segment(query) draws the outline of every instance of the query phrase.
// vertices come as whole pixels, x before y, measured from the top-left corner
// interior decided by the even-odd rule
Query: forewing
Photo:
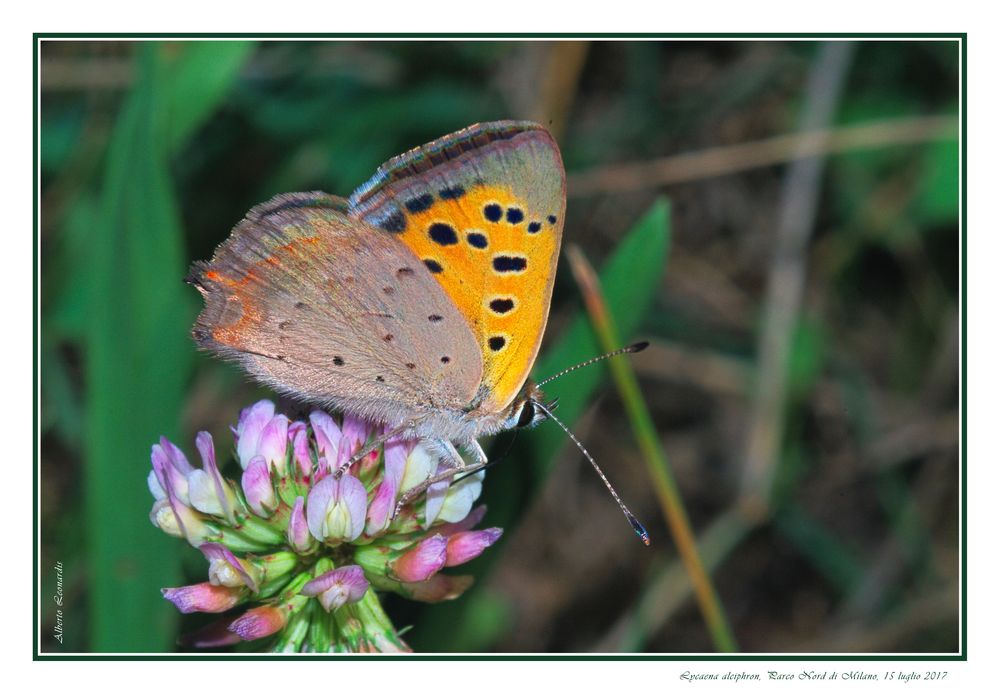
[[[473,399],[483,375],[478,343],[460,313],[424,265],[396,238],[347,215],[345,200],[321,193],[284,194],[252,209],[207,263],[196,263],[189,280],[199,288],[207,302],[192,331],[200,346],[239,362],[252,374],[283,393],[393,424],[423,412],[463,408]]]

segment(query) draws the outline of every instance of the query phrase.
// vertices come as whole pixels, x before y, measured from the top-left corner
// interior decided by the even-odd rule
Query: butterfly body
[[[525,407],[542,396],[528,377],[539,348],[548,313],[565,212],[565,177],[558,148],[549,134],[535,123],[505,121],[472,126],[392,159],[347,200],[323,193],[286,193],[252,209],[208,262],[196,263],[189,279],[203,294],[206,304],[192,332],[200,346],[239,363],[258,380],[291,397],[382,423],[397,435],[436,441],[444,451],[454,451],[451,441],[470,448],[481,462],[485,459],[476,439],[525,423]]]

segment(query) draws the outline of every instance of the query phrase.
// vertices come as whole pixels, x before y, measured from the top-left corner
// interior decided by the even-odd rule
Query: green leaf
[[[176,615],[157,590],[178,579],[177,553],[183,545],[154,528],[147,519],[152,500],[146,488],[150,447],[161,433],[176,438],[184,391],[194,352],[187,333],[195,310],[182,282],[185,266],[180,225],[168,168],[163,71],[157,44],[145,44],[139,50],[136,82],[118,118],[109,147],[100,212],[85,257],[88,301],[85,372],[87,383],[85,468],[86,522],[91,578],[91,649],[95,651],[156,651],[168,648],[173,640]]]
[[[662,276],[667,260],[669,236],[669,203],[661,198],[656,201],[648,212],[630,231],[600,273],[606,301],[624,340],[629,341],[635,335],[660,288]],[[561,337],[536,364],[535,373],[542,378],[602,353],[600,343],[585,313],[581,309]],[[592,396],[608,376],[607,364],[602,364],[580,370],[557,380],[546,386],[546,396],[560,398],[558,416],[568,425],[576,421],[588,406]],[[570,442],[555,425],[531,431],[531,444],[538,462],[535,469],[540,479],[547,474],[559,450]]]
[[[170,150],[175,151],[181,147],[222,101],[256,44],[249,41],[196,41],[183,43],[183,52],[170,68],[170,77],[165,86],[164,101],[169,113],[168,134]]]

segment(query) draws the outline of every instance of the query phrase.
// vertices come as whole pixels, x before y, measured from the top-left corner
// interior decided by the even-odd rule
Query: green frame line
[[[33,315],[33,408],[32,445],[34,458],[32,507],[33,563],[33,614],[32,657],[33,661],[214,660],[396,660],[468,660],[491,661],[529,660],[568,661],[683,661],[774,662],[818,661],[891,662],[960,662],[968,660],[968,594],[967,397],[967,51],[968,36],[966,32],[896,33],[555,33],[391,33],[375,34],[353,33],[88,33],[34,32],[33,37],[33,139],[32,161],[33,183],[33,280],[32,293]],[[166,40],[199,39],[231,39],[505,39],[520,38],[543,39],[641,39],[796,40],[849,39],[867,40],[904,39],[958,40],[961,52],[961,211],[961,374],[961,502],[962,558],[960,647],[958,653],[925,655],[859,654],[834,655],[762,654],[691,655],[681,654],[411,654],[407,655],[369,654],[145,654],[57,653],[40,651],[39,574],[39,494],[40,470],[39,412],[40,403],[39,322],[39,195],[39,54],[41,41],[48,39],[147,39]]]

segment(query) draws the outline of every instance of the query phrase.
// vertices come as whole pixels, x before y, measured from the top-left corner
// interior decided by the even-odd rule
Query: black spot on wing
[[[428,316],[428,320],[431,322],[439,322],[444,319],[443,318],[442,316],[436,314],[432,314]]]
[[[506,344],[506,338],[502,336],[493,336],[488,339],[488,344],[491,350],[495,352],[502,350]]]
[[[514,308],[514,301],[509,298],[498,298],[490,301],[489,306],[492,311],[498,314],[506,314]]]
[[[426,266],[431,272],[435,274],[440,273],[444,270],[441,264],[434,260],[429,258],[427,259],[423,259],[423,261]]]
[[[439,197],[443,200],[453,200],[461,197],[465,194],[465,190],[460,184],[439,190]]]
[[[526,269],[527,265],[527,259],[519,256],[498,255],[494,257],[492,262],[494,270],[498,272],[520,272]]]
[[[338,366],[342,366],[345,364],[345,360],[341,357],[336,355],[333,359],[333,361],[334,365]]]
[[[541,228],[541,223],[536,221],[531,221],[528,226],[528,232],[533,234],[538,232]]]
[[[499,222],[503,215],[503,209],[499,204],[491,203],[484,206],[483,213],[486,219],[491,222]]]
[[[382,220],[379,224],[379,227],[386,231],[394,233],[401,233],[405,231],[407,226],[406,217],[400,211],[395,211]]]
[[[520,208],[514,207],[509,207],[506,212],[506,216],[508,223],[513,224],[518,224],[523,221],[524,217],[524,213]]]
[[[434,223],[429,228],[428,233],[431,239],[438,244],[444,246],[458,244],[458,239],[457,234],[454,228],[447,224],[441,223]]]
[[[405,205],[408,211],[412,213],[422,212],[430,208],[434,203],[434,199],[432,195],[428,193],[425,193],[406,201]]]
[[[466,237],[469,244],[475,248],[480,249],[485,249],[488,245],[488,239],[484,234],[477,232],[469,232]]]
[[[554,225],[556,223],[557,219],[558,218],[554,215],[548,215],[547,220],[548,221],[550,225]]]

